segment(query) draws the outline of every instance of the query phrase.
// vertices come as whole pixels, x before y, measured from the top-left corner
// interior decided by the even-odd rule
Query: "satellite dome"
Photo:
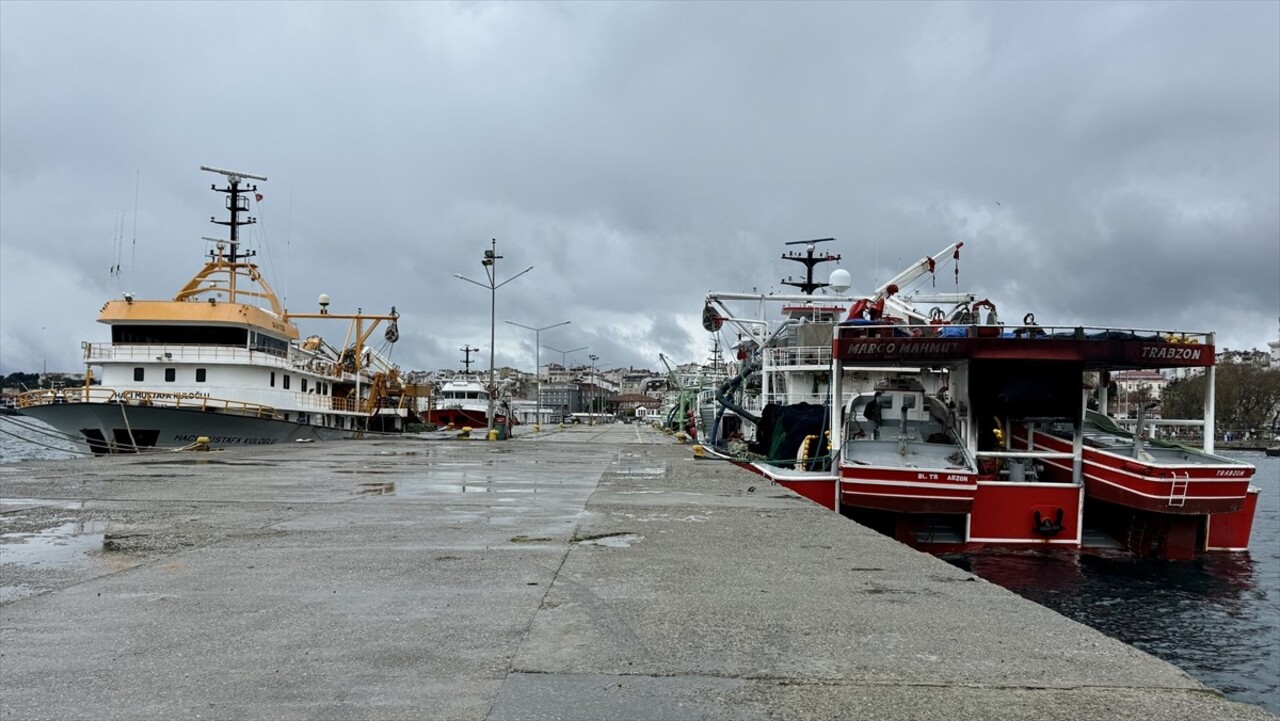
[[[850,287],[851,283],[851,277],[849,272],[842,268],[837,268],[831,272],[828,283],[837,293],[842,293]]]

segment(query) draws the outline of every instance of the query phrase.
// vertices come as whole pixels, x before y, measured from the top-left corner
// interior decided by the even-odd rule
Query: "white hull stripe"
[[[870,480],[842,477],[841,481],[842,485],[856,484],[860,485],[887,486],[905,488],[913,488],[974,491],[978,488],[976,484],[967,484],[955,483],[951,484],[939,483],[929,483],[909,481],[892,481]]]
[[[934,500],[957,501],[971,501],[971,498],[964,496],[942,496],[926,495],[904,494],[878,493],[859,491],[842,490],[842,494],[846,496],[862,496],[892,498],[899,498],[911,500]]]

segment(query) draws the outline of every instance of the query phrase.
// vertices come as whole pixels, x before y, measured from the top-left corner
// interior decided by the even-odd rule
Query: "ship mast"
[[[842,256],[835,254],[815,255],[815,244],[835,240],[835,237],[800,241],[790,241],[784,244],[789,245],[807,245],[806,252],[802,254],[794,251],[782,255],[781,259],[803,263],[806,267],[806,279],[800,282],[789,277],[780,281],[783,284],[798,287],[805,295],[812,295],[815,290],[831,285],[825,282],[815,282],[813,272],[815,266],[821,263],[839,261]]]
[[[476,362],[471,359],[471,354],[479,351],[479,349],[470,347],[468,343],[462,350],[465,354],[463,361],[465,370],[464,373],[469,376],[470,372],[470,367],[472,363]]]
[[[201,170],[223,175],[227,178],[228,186],[220,189],[216,184],[210,186],[212,190],[227,194],[227,207],[230,219],[222,222],[211,216],[211,223],[227,226],[229,230],[229,255],[225,259],[230,263],[231,271],[229,275],[229,302],[236,302],[237,288],[237,275],[236,268],[241,259],[247,259],[256,255],[256,251],[247,251],[242,254],[239,250],[239,227],[256,223],[257,219],[247,215],[242,219],[239,214],[249,212],[248,197],[242,194],[247,191],[257,191],[257,185],[240,186],[245,178],[266,181],[267,177],[201,165]],[[220,240],[218,248],[210,251],[211,260],[218,261],[222,248]]]

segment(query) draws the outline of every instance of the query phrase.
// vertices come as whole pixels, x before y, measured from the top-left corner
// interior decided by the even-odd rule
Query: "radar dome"
[[[846,269],[838,268],[831,272],[828,283],[837,293],[842,293],[850,287],[851,283],[851,278],[850,274]]]

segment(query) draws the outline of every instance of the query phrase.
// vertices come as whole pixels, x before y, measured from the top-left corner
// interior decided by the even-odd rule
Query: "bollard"
[[[459,439],[469,439],[472,428],[469,426],[462,426],[461,432],[458,436]]]
[[[199,451],[206,451],[210,450],[210,442],[211,440],[209,436],[198,436],[193,445],[192,450]]]
[[[675,440],[680,444],[684,444],[688,438],[684,432],[680,432],[675,434]]]
[[[499,432],[496,428],[488,431],[488,441],[494,441],[498,440],[499,436]]]
[[[705,448],[700,444],[694,444],[692,448],[695,459],[700,459],[705,457]]]
[[[540,425],[536,424],[535,423],[532,427],[532,432],[536,433],[540,432]]]

